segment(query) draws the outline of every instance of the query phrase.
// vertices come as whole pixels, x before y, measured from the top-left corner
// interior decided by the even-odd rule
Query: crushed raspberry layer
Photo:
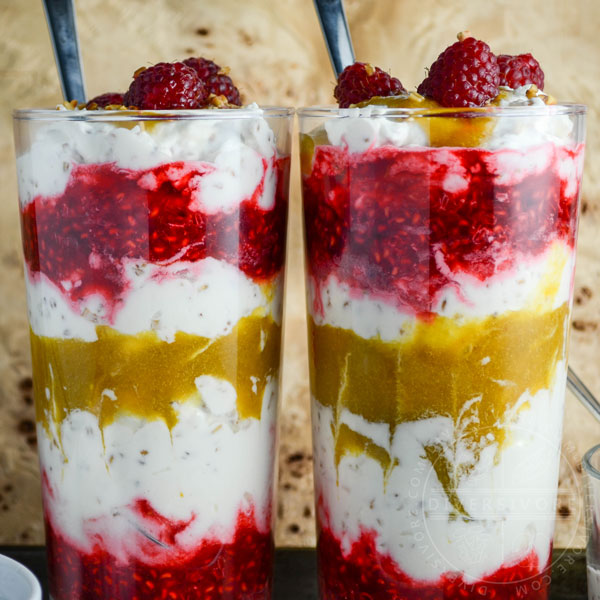
[[[414,149],[385,146],[371,149],[361,154],[351,154],[345,147],[317,146],[311,173],[303,178],[303,194],[309,271],[319,285],[332,275],[355,289],[390,298],[400,307],[411,309],[417,314],[428,316],[442,288],[452,283],[453,274],[466,273],[484,281],[499,271],[510,269],[518,259],[541,254],[553,240],[561,239],[574,246],[579,186],[570,185],[558,176],[562,160],[575,158],[582,150],[547,145],[533,149],[524,154],[513,150],[490,151],[476,148],[444,148]],[[524,170],[529,154],[547,151],[552,158],[546,167]],[[503,165],[513,165],[515,176],[510,173]]]
[[[239,513],[233,542],[225,544],[208,539],[186,554],[180,551],[173,552],[143,538],[143,544],[154,546],[155,558],[150,565],[135,559],[124,562],[116,558],[99,538],[90,553],[83,553],[56,529],[46,514],[46,538],[50,592],[54,598],[66,600],[268,600],[271,596],[274,547],[271,532],[260,532],[256,527],[253,513]],[[174,543],[176,534],[184,527],[184,523],[170,523],[166,518],[155,513],[146,501],[140,501],[137,508],[148,521],[159,524],[162,533],[158,541],[170,545]]]
[[[513,600],[521,599],[536,600],[546,600],[549,594],[550,566],[541,567],[534,551],[514,565],[503,566],[480,581],[468,583],[456,573],[448,573],[432,583],[414,580],[400,569],[392,558],[377,551],[374,532],[363,531],[360,537],[352,546],[350,553],[344,556],[340,543],[328,528],[320,532],[318,543],[318,574],[321,600],[462,600],[466,599]]]
[[[264,176],[251,197],[244,199],[236,210],[211,214],[202,211],[192,197],[199,181],[212,167],[204,163],[169,163],[152,169],[136,171],[119,168],[113,163],[74,166],[64,193],[54,198],[36,198],[23,209],[21,215],[25,258],[31,272],[42,272],[74,302],[93,294],[101,294],[110,307],[120,303],[128,285],[122,261],[130,259],[166,264],[176,261],[196,261],[211,257],[229,262],[256,281],[267,281],[280,271],[284,259],[289,159],[278,159],[276,166],[277,181],[275,202],[272,208],[263,211],[258,202],[264,186]]]

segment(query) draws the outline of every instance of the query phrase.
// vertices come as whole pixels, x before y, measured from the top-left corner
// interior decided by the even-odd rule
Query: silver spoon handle
[[[346,17],[343,6],[342,0],[314,0],[315,6],[326,43],[336,79],[346,66],[353,64],[355,60],[353,48]]]
[[[600,403],[572,369],[569,366],[568,371],[568,378],[567,380],[568,386],[571,391],[599,422],[600,420]]]
[[[76,100],[84,103],[86,98],[81,57],[77,33],[74,4],[72,0],[43,0],[44,8],[54,52],[58,72],[64,99],[67,101]]]

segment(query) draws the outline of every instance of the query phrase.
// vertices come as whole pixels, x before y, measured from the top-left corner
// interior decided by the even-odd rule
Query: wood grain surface
[[[571,342],[571,364],[594,391],[600,395],[600,121],[597,101],[600,97],[600,4],[595,0],[491,0],[487,2],[443,0],[345,0],[357,57],[392,71],[408,89],[417,87],[425,69],[462,29],[469,29],[499,53],[533,52],[546,71],[546,89],[561,100],[588,104],[588,137]],[[269,0],[202,2],[195,0],[80,0],[76,1],[89,95],[127,89],[132,72],[139,66],[201,54],[231,67],[231,74],[242,90],[245,101],[294,106],[332,102],[333,77],[310,0]],[[43,531],[32,404],[28,337],[20,247],[11,116],[13,107],[53,107],[61,97],[40,0],[1,0],[0,9],[0,287],[3,308],[0,315],[0,543],[42,543]],[[301,241],[299,179],[297,163],[292,174],[291,210],[288,258],[277,534],[278,545],[310,545],[314,543],[314,518]],[[600,427],[572,397],[567,397],[555,547],[583,546],[580,458],[585,449],[600,440]]]

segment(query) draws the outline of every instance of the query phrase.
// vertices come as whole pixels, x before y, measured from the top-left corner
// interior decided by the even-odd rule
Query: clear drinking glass
[[[588,600],[600,600],[600,445],[596,445],[585,454],[582,461],[584,472],[586,512],[587,544],[586,555],[587,563]]]
[[[272,502],[281,329],[282,290],[288,198],[291,109],[244,109],[158,112],[17,110],[14,115],[18,177],[39,448],[51,596],[54,600],[209,599],[270,598],[273,554]]]
[[[572,295],[579,194],[582,174],[585,106],[536,106],[487,107],[480,109],[432,109],[368,107],[351,109],[311,108],[299,110],[306,245],[310,360],[318,540],[319,585],[322,600],[362,599],[547,598],[567,363],[568,326]]]

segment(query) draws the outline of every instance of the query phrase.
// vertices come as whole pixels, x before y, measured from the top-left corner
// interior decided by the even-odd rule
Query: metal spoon
[[[355,62],[354,56],[354,52],[342,0],[314,0],[315,7],[317,12],[336,79],[345,67]]]
[[[344,68],[355,61],[352,43],[342,0],[314,0],[315,5],[336,79]],[[570,390],[591,413],[600,422],[600,403],[569,366],[567,383]]]
[[[600,403],[572,369],[569,366],[567,383],[570,390],[580,401],[599,422],[600,420]]]
[[[85,102],[86,96],[83,75],[83,71],[77,31],[74,5],[73,0],[43,0],[44,7],[50,35],[53,47],[58,73],[64,99],[68,101],[75,100],[79,102]]]

